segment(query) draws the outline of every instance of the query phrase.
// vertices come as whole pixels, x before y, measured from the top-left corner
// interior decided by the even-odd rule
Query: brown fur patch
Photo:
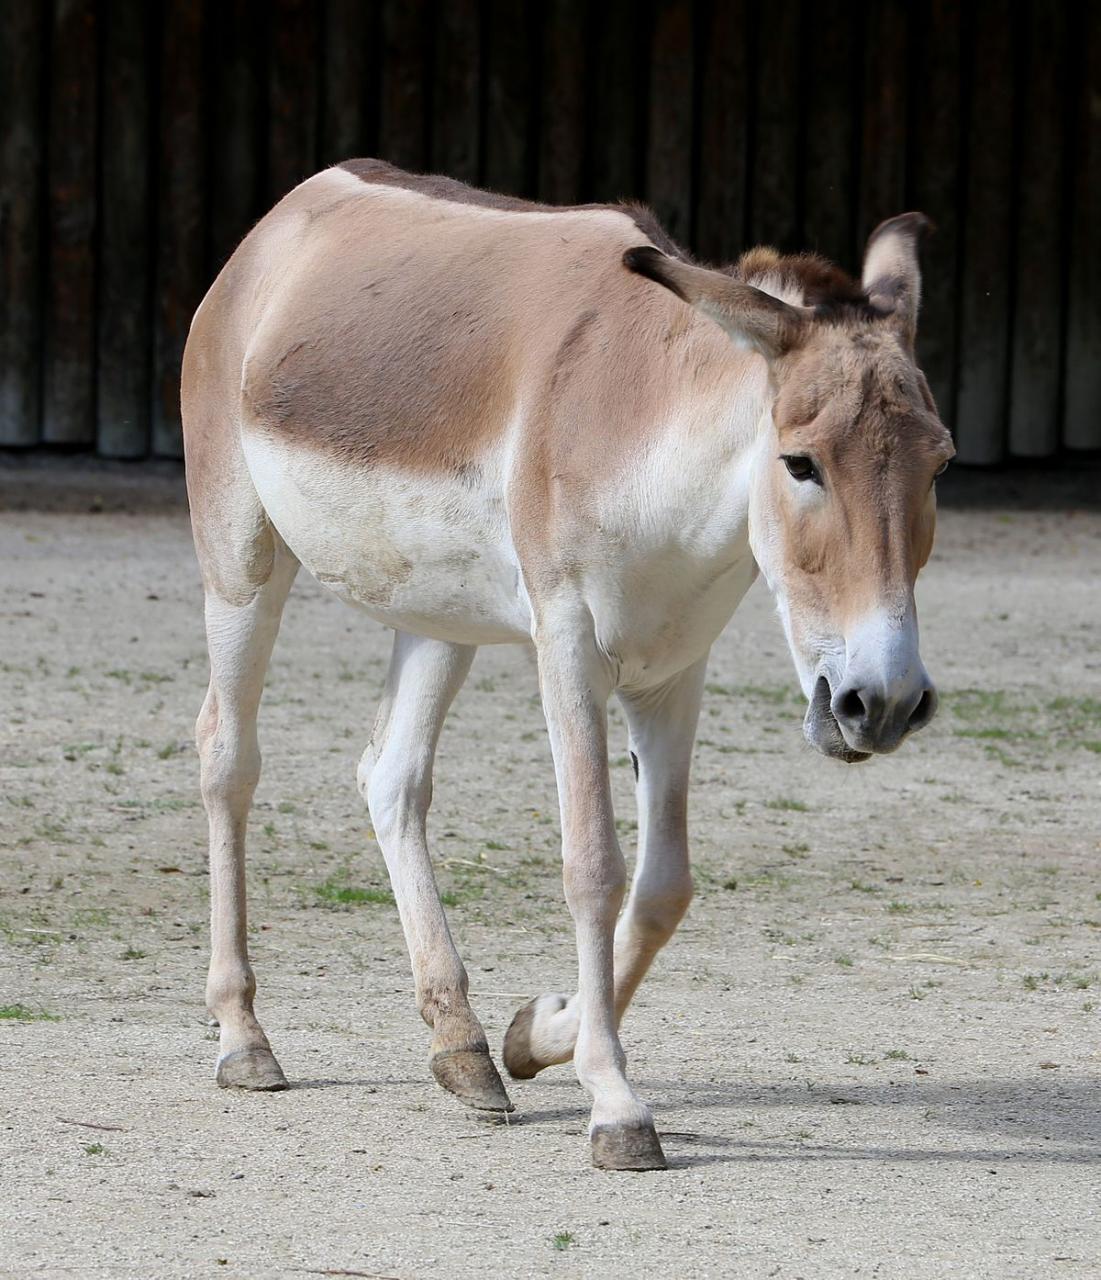
[[[217,344],[216,329],[243,297],[272,295],[245,324],[246,351],[236,380],[245,425],[363,467],[379,464],[464,477],[513,421],[523,398],[526,439],[514,497],[519,500],[538,472],[577,481],[632,455],[637,441],[659,418],[690,351],[694,376],[713,381],[731,375],[731,349],[714,326],[623,271],[622,255],[639,233],[624,209],[608,206],[548,211],[549,217],[510,216],[542,207],[474,190],[447,178],[416,179],[378,161],[355,164],[359,193],[347,167],[326,171],[295,190],[257,226],[233,290],[212,290],[222,317],[204,315],[205,345]],[[388,190],[417,192],[428,199],[391,199]],[[504,218],[477,217],[477,208],[490,209]],[[267,238],[278,253],[264,253]]]

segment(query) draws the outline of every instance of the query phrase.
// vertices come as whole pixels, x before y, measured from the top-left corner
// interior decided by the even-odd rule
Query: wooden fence
[[[921,207],[940,228],[928,248],[920,351],[943,416],[955,429],[962,459],[980,464],[1101,447],[1101,5],[1093,0],[602,0],[164,0],[0,0],[0,445],[93,447],[106,457],[179,456],[178,371],[190,315],[237,240],[272,202],[311,171],[349,155],[377,154],[405,167],[436,170],[505,191],[563,202],[639,195],[652,203],[672,234],[709,260],[728,260],[755,241],[822,251],[855,268],[863,238],[881,217]]]

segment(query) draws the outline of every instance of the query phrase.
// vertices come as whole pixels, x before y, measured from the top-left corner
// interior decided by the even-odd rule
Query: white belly
[[[287,546],[318,580],[386,625],[456,643],[476,644],[525,641],[531,636],[530,610],[509,538],[501,478],[486,468],[472,468],[464,478],[425,477],[388,468],[346,464],[328,455],[244,430],[243,445],[249,472],[266,511]]]
[[[242,443],[250,474],[267,514],[290,549],[321,583],[383,624],[413,633],[461,644],[526,642],[532,638],[532,611],[505,512],[503,463],[490,457],[461,476],[426,475],[382,465],[348,464],[326,453],[245,430]],[[744,519],[716,494],[691,495],[698,510],[720,512],[715,531],[703,525],[687,540],[677,534],[685,513],[673,506],[668,521],[644,526],[630,485],[601,491],[607,506],[591,524],[574,531],[576,572],[571,583],[593,617],[598,645],[616,662],[622,685],[644,688],[660,684],[706,653],[756,576],[756,568],[744,530]]]

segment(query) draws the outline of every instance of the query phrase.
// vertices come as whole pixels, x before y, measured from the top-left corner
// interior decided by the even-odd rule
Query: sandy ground
[[[1074,1277],[1101,1274],[1101,878],[1097,874],[1101,805],[1101,513],[1029,510],[987,481],[981,509],[948,509],[920,594],[924,654],[945,695],[939,720],[897,756],[854,769],[823,761],[801,743],[796,682],[766,595],[756,587],[716,650],[696,757],[693,814],[698,900],[640,994],[624,1030],[634,1078],[655,1109],[671,1168],[666,1174],[609,1175],[588,1167],[585,1100],[568,1066],[510,1086],[518,1114],[508,1128],[482,1125],[432,1083],[395,910],[353,778],[384,672],[389,636],[303,577],[291,599],[261,716],[266,767],[254,815],[250,868],[252,944],[262,1018],[294,1088],[283,1095],[241,1096],[212,1086],[215,1046],[202,1004],[206,943],[205,833],[191,733],[206,681],[199,589],[176,472],[143,481],[139,472],[82,475],[57,498],[57,479],[8,471],[0,527],[0,816],[1,1274],[151,1277],[285,1275],[799,1277]],[[440,876],[479,1012],[497,1046],[515,1008],[534,993],[572,987],[573,945],[561,892],[552,773],[530,665],[518,650],[484,650],[443,734],[432,828]],[[625,845],[636,825],[622,718],[616,714],[614,776]]]

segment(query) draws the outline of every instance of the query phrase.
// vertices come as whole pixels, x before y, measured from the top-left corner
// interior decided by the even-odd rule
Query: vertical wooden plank
[[[923,249],[923,299],[918,331],[918,355],[943,421],[952,422],[955,413],[956,311],[959,234],[957,210],[960,190],[961,156],[960,0],[925,0],[913,10],[919,27],[913,38],[912,83],[921,90],[913,114],[914,133],[911,150],[911,192],[907,203],[931,216],[937,229]]]
[[[1063,443],[1070,449],[1101,449],[1101,5],[1089,2],[1083,6],[1079,36],[1080,45],[1071,242],[1068,277],[1069,285],[1066,349]]]
[[[987,465],[1000,461],[1004,454],[1008,377],[1013,144],[1013,67],[1015,47],[1014,26],[1005,20],[1005,9],[1000,0],[974,0],[966,20],[963,66],[967,97],[965,118],[966,176],[963,226],[961,232],[962,267],[959,306],[959,367],[955,421],[957,454],[961,462]]]
[[[321,153],[318,158],[319,167],[335,164],[344,159],[370,155],[373,149],[375,80],[373,52],[377,36],[378,5],[372,0],[326,0],[324,22],[324,49],[322,83]]]
[[[41,237],[45,120],[41,112],[48,10],[39,0],[9,0],[0,27],[0,139],[0,405],[0,445],[31,445],[39,441],[42,312],[41,303]]]
[[[582,196],[585,141],[588,130],[586,115],[586,73],[588,46],[585,21],[587,10],[585,0],[548,0],[541,8],[543,17],[538,192],[541,199],[551,203],[569,204],[579,202]]]
[[[864,101],[860,174],[860,197],[857,252],[862,255],[866,238],[879,222],[904,211],[906,178],[907,38],[908,9],[905,0],[868,0],[864,14]]]
[[[273,0],[270,9],[268,194],[270,203],[274,203],[315,171],[318,124],[319,9],[313,0]]]
[[[204,217],[206,206],[203,124],[202,71],[204,0],[168,0],[162,11],[159,143],[157,173],[157,230],[155,280],[152,427],[153,452],[160,456],[178,457],[183,454],[179,410],[179,379],[182,354],[191,318],[205,291]]]
[[[708,0],[699,16],[700,84],[699,155],[695,209],[695,246],[706,260],[732,262],[747,245],[746,215],[747,204],[750,70],[747,37],[751,29],[748,0]]]
[[[402,168],[420,172],[426,167],[430,79],[427,72],[427,55],[430,45],[430,29],[431,7],[427,0],[385,0],[382,16],[382,40],[383,48],[379,132],[379,151],[381,157]]]
[[[860,137],[860,102],[861,66],[860,9],[848,0],[821,0],[803,27],[804,179],[803,246],[821,253],[850,271],[857,265],[853,260],[857,218],[856,197],[857,159]]]
[[[636,7],[627,0],[609,0],[595,11],[594,56],[589,72],[591,79],[590,135],[586,161],[586,196],[591,199],[612,201],[639,196],[641,186],[642,132],[642,94],[647,50],[646,27],[639,19]]]
[[[1017,228],[1015,242],[1015,283],[1009,427],[1009,448],[1016,456],[1043,457],[1052,454],[1058,446],[1063,287],[1063,218],[1066,45],[1066,8],[1060,0],[1035,0],[1025,7],[1023,81],[1020,87],[1017,139]]]
[[[660,221],[675,241],[687,241],[690,234],[693,191],[694,63],[694,6],[690,0],[653,0],[650,30],[650,64],[645,193]]]
[[[485,70],[481,54],[481,6],[477,0],[450,0],[437,13],[434,58],[433,113],[431,164],[433,170],[461,180],[476,183],[480,173],[481,77]],[[524,81],[523,93],[531,94],[531,81]],[[500,51],[500,44],[491,34],[490,38],[495,50]],[[500,103],[493,104],[492,93],[490,111],[500,108]],[[493,132],[492,117],[488,124]]]
[[[210,43],[213,63],[211,81],[212,100],[210,119],[216,123],[210,134],[209,272],[212,276],[219,271],[267,202],[266,169],[267,165],[266,94],[267,76],[266,9],[261,0],[224,0],[210,13]]]
[[[755,63],[756,67],[751,151],[750,236],[754,242],[771,244],[785,251],[800,248],[798,197],[799,193],[799,111],[801,6],[798,0],[776,0],[756,15]]]
[[[134,458],[146,455],[149,441],[149,297],[150,275],[149,126],[151,99],[148,71],[150,48],[150,9],[139,0],[101,0],[100,13],[104,28],[101,144],[98,326],[97,429],[97,452],[106,457]]]
[[[97,53],[96,6],[94,0],[55,0],[51,58],[49,146],[49,260],[46,302],[46,335],[43,393],[43,438],[47,443],[88,444],[94,440],[95,296]]]
[[[515,4],[510,0],[488,0],[486,61],[483,72],[485,79],[485,114],[481,179],[491,189],[521,196],[534,195],[537,167],[534,128],[538,66],[534,6]]]

